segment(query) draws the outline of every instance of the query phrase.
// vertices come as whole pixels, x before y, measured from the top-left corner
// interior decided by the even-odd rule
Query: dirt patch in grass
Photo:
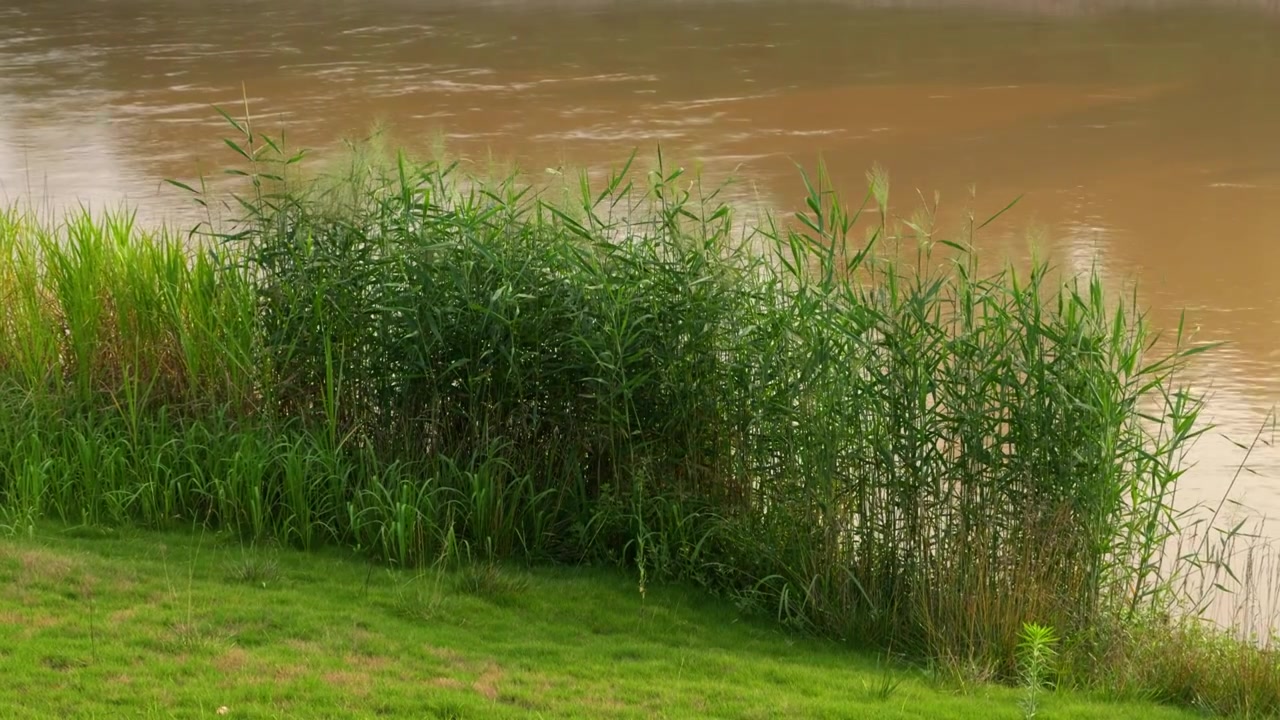
[[[278,682],[289,682],[307,675],[309,671],[308,666],[300,664],[285,664],[281,663],[270,667],[269,671],[274,680]]]
[[[12,610],[0,612],[0,627],[11,626],[18,628],[18,636],[24,640],[28,640],[35,636],[39,631],[60,626],[63,622],[52,616],[40,614],[25,614]]]
[[[213,663],[214,667],[223,673],[232,673],[237,672],[245,668],[250,658],[249,654],[239,647],[232,647],[214,658]]]
[[[496,664],[488,663],[485,667],[481,674],[472,684],[472,689],[479,693],[490,700],[496,700],[499,696],[499,684],[505,676],[502,670]]]
[[[138,608],[134,606],[115,611],[108,615],[108,619],[111,624],[115,625],[127,623],[133,620],[136,616],[138,612]]]
[[[341,670],[327,672],[322,675],[324,682],[330,685],[338,687],[361,696],[368,695],[373,685],[373,679],[366,673]]]
[[[358,669],[366,673],[383,671],[392,666],[392,662],[388,658],[377,655],[351,654],[347,654],[343,656],[343,663],[351,668]]]
[[[18,580],[19,584],[28,585],[38,582],[59,583],[64,581],[78,568],[78,564],[65,555],[52,552],[38,548],[25,548],[16,553],[21,570]]]
[[[110,592],[123,596],[130,596],[137,592],[141,584],[135,575],[128,575],[114,578],[108,585]]]
[[[425,649],[427,653],[451,665],[461,666],[466,664],[465,658],[458,652],[450,648],[427,646]]]
[[[428,683],[435,687],[447,689],[463,689],[466,685],[455,678],[447,677],[437,677],[429,680]]]
[[[284,644],[291,650],[299,654],[307,656],[312,656],[321,654],[324,649],[322,645],[314,641],[291,638],[284,641]]]
[[[500,695],[500,686],[506,675],[502,668],[492,661],[479,662],[469,659],[457,651],[447,647],[427,646],[424,649],[427,654],[439,659],[448,668],[467,673],[476,673],[477,677],[470,684],[471,689],[490,700],[498,700]],[[433,685],[453,688],[462,687],[463,684],[451,678],[441,677],[428,681]]]

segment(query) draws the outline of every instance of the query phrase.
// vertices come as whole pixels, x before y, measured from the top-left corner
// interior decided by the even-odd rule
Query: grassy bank
[[[1183,452],[1198,433],[1198,401],[1176,383],[1190,350],[1161,351],[1132,300],[1107,297],[1097,276],[1054,282],[1046,266],[983,272],[967,243],[901,236],[893,226],[862,222],[817,182],[803,216],[748,225],[679,171],[621,172],[551,203],[518,181],[478,184],[446,165],[360,162],[319,182],[287,182],[296,157],[237,123],[247,193],[231,204],[241,218],[185,237],[137,228],[125,217],[71,216],[53,225],[14,210],[0,215],[0,524],[19,531],[46,517],[77,525],[199,525],[302,548],[346,546],[391,567],[502,559],[622,565],[636,573],[641,592],[666,579],[690,582],[791,628],[933,662],[963,677],[1016,681],[1029,626],[1044,627],[1042,679],[1064,685],[1114,684],[1161,699],[1224,711],[1280,708],[1280,673],[1270,655],[1239,651],[1253,669],[1235,685],[1195,673],[1148,673],[1179,628],[1162,621],[1172,600],[1165,539],[1177,529],[1171,501]],[[867,200],[878,218],[887,218],[888,181],[875,176]]]
[[[741,621],[734,606],[679,587],[656,588],[641,597],[631,579],[603,569],[473,565],[447,571],[405,572],[379,569],[333,552],[305,554],[276,547],[250,548],[230,535],[65,529],[42,524],[34,538],[0,539],[0,663],[6,678],[0,697],[7,718],[386,718],[1021,718],[1021,691],[988,685],[959,688],[924,671],[890,665],[829,642],[797,638],[771,623]],[[1115,703],[1075,692],[1044,695],[1040,712],[1053,718],[1191,718],[1197,715],[1140,703]]]

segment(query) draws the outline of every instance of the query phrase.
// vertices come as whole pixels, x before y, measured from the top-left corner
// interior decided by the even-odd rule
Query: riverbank
[[[0,525],[19,535],[49,518],[74,526],[198,527],[306,550],[350,548],[383,565],[408,568],[479,562],[613,565],[634,574],[641,595],[668,582],[691,584],[797,632],[903,656],[969,680],[1108,689],[1217,712],[1273,712],[1280,707],[1280,668],[1272,651],[1243,645],[1180,618],[1178,582],[1204,558],[1165,557],[1180,516],[1173,505],[1184,449],[1200,435],[1199,399],[1179,382],[1200,345],[1158,344],[1134,299],[1108,297],[1097,274],[1056,281],[1047,266],[983,268],[968,237],[938,239],[888,215],[889,178],[873,172],[863,210],[831,194],[824,175],[800,178],[809,196],[805,215],[750,223],[664,159],[544,194],[518,177],[488,183],[460,175],[456,166],[356,153],[340,173],[315,179],[298,173],[300,157],[228,116],[243,194],[231,199],[182,185],[201,204],[225,203],[239,217],[182,234],[136,227],[129,215],[71,215],[54,222],[15,210],[0,214]]]
[[[799,718],[1019,718],[1022,691],[977,683],[961,687],[924,669],[895,664],[827,642],[798,637],[769,622],[742,618],[731,604],[710,599],[696,589],[668,585],[640,595],[633,580],[608,569],[470,565],[414,572],[373,567],[349,554],[248,546],[226,533],[161,533],[41,524],[34,536],[0,538],[0,654],[6,678],[0,701],[13,720],[104,717],[263,718],[373,717],[418,718]],[[1162,720],[1199,717],[1194,713],[1066,691],[1042,694],[1041,711],[1047,717],[1078,719],[1123,717]]]

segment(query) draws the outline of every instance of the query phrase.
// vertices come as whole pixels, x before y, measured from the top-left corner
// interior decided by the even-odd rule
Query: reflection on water
[[[1202,361],[1196,380],[1212,394],[1208,414],[1230,438],[1249,440],[1280,393],[1280,132],[1280,3],[1264,0],[1188,4],[1142,0],[916,2],[907,0],[817,2],[546,0],[477,3],[458,0],[229,0],[119,0],[90,3],[11,0],[0,7],[0,194],[60,205],[128,201],[150,217],[184,218],[184,199],[156,180],[217,168],[228,157],[220,142],[223,125],[209,105],[236,106],[245,92],[261,126],[286,129],[296,145],[323,145],[386,121],[397,140],[426,147],[442,136],[452,154],[481,161],[492,155],[532,167],[614,165],[636,147],[700,163],[711,177],[741,176],[740,196],[789,210],[803,195],[794,166],[824,159],[850,196],[860,196],[864,171],[879,162],[895,177],[895,210],[908,215],[918,203],[911,190],[942,191],[942,226],[957,226],[974,185],[978,215],[993,212],[1021,193],[1024,200],[981,239],[989,252],[1026,255],[1032,230],[1044,236],[1043,251],[1068,268],[1100,267],[1117,288],[1134,279],[1158,326],[1175,327],[1183,307],[1200,340],[1231,343]],[[1217,500],[1243,454],[1215,433],[1201,443],[1186,488],[1194,500]],[[1259,475],[1242,474],[1236,496],[1259,512],[1280,513],[1280,452],[1265,448],[1251,456]]]

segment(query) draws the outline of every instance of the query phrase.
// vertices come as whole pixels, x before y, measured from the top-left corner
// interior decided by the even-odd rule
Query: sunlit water
[[[1067,270],[1099,266],[1117,288],[1135,280],[1156,324],[1173,328],[1183,308],[1198,341],[1226,341],[1227,347],[1202,357],[1193,380],[1210,395],[1207,417],[1220,427],[1198,444],[1182,501],[1216,503],[1232,482],[1245,453],[1218,433],[1248,445],[1280,394],[1280,11],[1274,2],[1143,2],[990,0],[978,2],[536,0],[485,3],[420,0],[234,0],[216,3],[188,0],[8,1],[0,7],[0,194],[53,207],[134,205],[149,219],[187,221],[190,203],[160,178],[190,178],[233,160],[220,142],[227,128],[212,105],[236,109],[245,93],[261,127],[286,130],[295,145],[326,146],[384,123],[397,141],[424,149],[443,139],[447,152],[482,165],[491,158],[529,168],[615,166],[635,148],[651,158],[655,148],[716,178],[739,177],[733,197],[785,211],[797,208],[803,192],[795,164],[813,168],[822,157],[849,198],[861,197],[865,172],[878,162],[893,176],[895,210],[905,215],[939,191],[952,221],[969,205],[981,216],[1022,195],[1020,203],[979,238],[989,251],[1025,256],[1034,244]],[[1230,497],[1254,514],[1280,515],[1280,452],[1260,445]]]

